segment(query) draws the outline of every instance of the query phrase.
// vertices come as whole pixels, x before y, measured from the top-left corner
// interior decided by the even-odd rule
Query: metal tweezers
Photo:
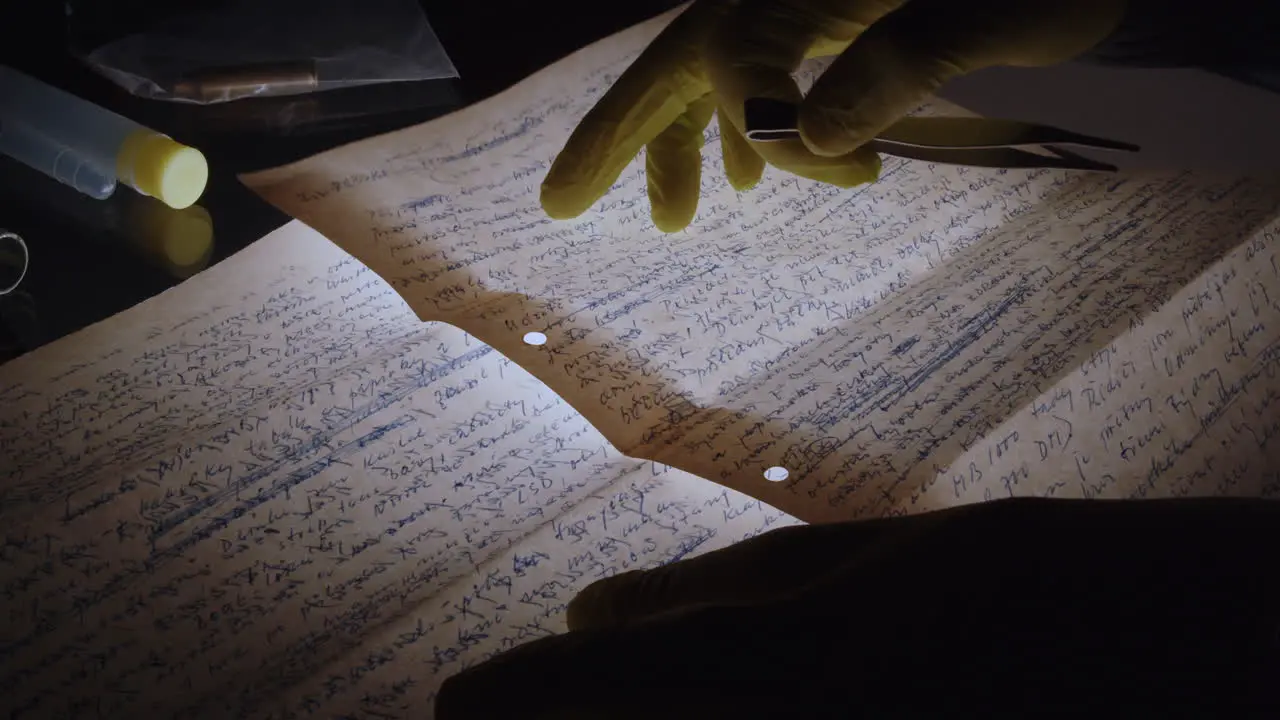
[[[1048,126],[1001,119],[950,117],[909,117],[899,121],[865,145],[875,151],[899,157],[946,164],[999,168],[1054,168],[1115,172],[1115,166],[1079,155],[1058,146],[1067,145],[1102,150],[1134,152],[1139,150],[1139,145],[1085,135]],[[760,142],[780,141],[799,138],[797,105],[762,97],[746,100],[744,108],[747,139]]]

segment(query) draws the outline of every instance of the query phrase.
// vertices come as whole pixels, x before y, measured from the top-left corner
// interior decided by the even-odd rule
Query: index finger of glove
[[[740,131],[746,131],[742,108],[749,98],[769,98],[799,105],[803,95],[791,74],[817,46],[846,44],[906,0],[747,0],[726,14],[708,40],[705,58],[708,75],[725,115]],[[780,142],[752,144],[754,149],[771,165],[807,178],[848,188],[875,180],[880,168],[877,156],[867,149],[854,149],[838,157],[816,156],[799,139]]]
[[[694,720],[721,715],[746,718],[782,717],[806,673],[812,653],[796,652],[792,645],[801,635],[774,619],[780,615],[751,608],[709,608],[624,627],[576,631],[532,641],[463,671],[445,681],[436,699],[436,716],[442,720],[465,720],[494,717],[548,718],[605,717],[641,720],[656,717]]]
[[[701,68],[698,48],[704,38],[708,8],[695,5],[674,20],[640,55],[578,124],[564,147],[554,161],[541,187],[541,203],[548,215],[557,219],[577,217],[604,195],[639,151],[655,139],[710,90]]]
[[[709,78],[724,106],[731,111],[735,124],[742,130],[742,106],[748,98],[768,98],[796,104],[802,100],[801,91],[791,75],[814,46],[831,41],[847,42],[852,40],[873,23],[907,0],[744,0],[739,5],[726,13],[708,39],[705,58]]]
[[[724,548],[650,569],[630,571],[595,582],[585,588],[568,604],[567,623],[572,630],[618,627],[651,618],[707,606],[740,606],[763,605],[798,597],[805,589],[833,573],[838,573],[866,549],[895,530],[899,524],[878,520],[834,524],[793,526],[776,529]]]

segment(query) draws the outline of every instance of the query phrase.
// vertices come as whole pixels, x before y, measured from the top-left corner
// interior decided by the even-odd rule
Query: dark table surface
[[[248,100],[206,107],[137,99],[85,68],[67,49],[67,30],[59,2],[43,2],[0,10],[0,61],[198,147],[207,157],[212,175],[199,204],[211,217],[215,242],[206,268],[226,258],[289,220],[238,183],[236,174],[286,163],[354,140],[419,123],[495,94],[574,50],[677,5],[673,0],[646,0],[609,4],[580,0],[544,0],[538,3],[464,3],[422,0],[428,20],[458,70],[459,79],[406,83],[317,93],[304,98]],[[18,291],[0,297],[0,361],[22,354],[128,308],[181,282],[182,276],[138,249],[129,224],[117,222],[127,204],[139,201],[132,189],[120,188],[108,201],[95,201],[5,157],[0,157],[0,227],[20,234],[29,245],[30,268]],[[283,122],[285,118],[305,118],[305,122]]]

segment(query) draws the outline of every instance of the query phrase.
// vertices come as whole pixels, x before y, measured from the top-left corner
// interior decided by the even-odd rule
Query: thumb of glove
[[[1074,3],[1031,0],[993,0],[966,2],[947,0],[912,0],[868,27],[823,73],[801,104],[799,116],[800,135],[810,151],[819,156],[844,156],[913,111],[949,79],[987,67],[998,65],[1040,66],[1066,61],[1091,49],[1114,31],[1124,15],[1125,0],[1086,0]]]

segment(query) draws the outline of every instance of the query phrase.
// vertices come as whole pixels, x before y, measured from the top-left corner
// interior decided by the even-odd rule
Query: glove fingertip
[[[745,152],[730,153],[726,148],[724,166],[726,177],[733,189],[738,192],[743,192],[756,186],[762,178],[765,166],[765,162],[763,158],[748,149],[749,154]]]
[[[866,124],[857,117],[845,111],[821,107],[802,106],[798,122],[800,136],[807,149],[815,155],[822,157],[837,157],[848,154],[870,139],[869,135],[864,129]]]
[[[570,601],[566,610],[566,622],[569,630],[574,631],[613,626],[618,622],[613,611],[612,590],[616,583],[609,579],[594,581],[576,594]]]
[[[725,120],[720,123],[723,166],[726,177],[733,189],[738,192],[743,192],[752,188],[761,180],[766,165],[764,158],[751,148],[750,144],[729,121]],[[722,118],[726,116],[722,113]]]
[[[551,218],[557,220],[566,220],[576,218],[585,212],[594,200],[589,193],[584,193],[581,188],[577,187],[566,188],[549,182],[544,182],[540,191],[540,204],[546,214]]]
[[[651,208],[651,219],[658,230],[664,233],[673,233],[685,229],[693,220],[699,203],[700,157],[696,151],[687,156],[667,155],[651,151],[647,165],[648,194]]]
[[[814,181],[843,188],[855,188],[878,180],[881,168],[881,162],[878,154],[868,148],[860,148],[840,158],[838,163],[806,167],[790,167],[786,169]]]
[[[472,712],[473,708],[466,694],[466,688],[459,688],[458,681],[453,677],[445,679],[437,693],[434,704],[435,717],[441,720],[454,720],[466,718]]]
[[[759,183],[761,176],[749,177],[736,177],[731,174],[728,178],[731,186],[737,192],[745,192],[751,190]]]
[[[651,213],[651,218],[659,231],[669,234],[684,230],[692,221],[694,213],[683,208],[672,208],[662,205],[653,205]]]
[[[876,182],[879,178],[882,168],[882,159],[879,154],[867,148],[862,148],[854,152],[855,156],[862,171],[857,183],[859,185]]]

